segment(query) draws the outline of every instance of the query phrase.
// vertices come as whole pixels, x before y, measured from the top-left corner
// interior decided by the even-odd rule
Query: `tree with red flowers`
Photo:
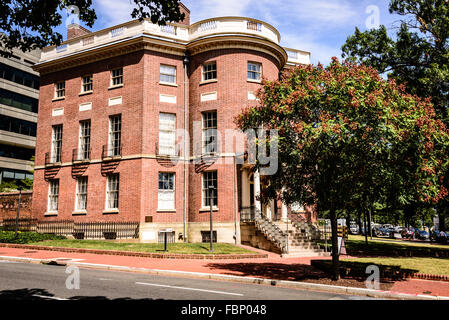
[[[282,200],[288,204],[296,202],[305,205],[316,205],[320,212],[329,211],[332,229],[333,280],[339,280],[339,265],[337,227],[337,214],[346,210],[366,210],[368,206],[376,202],[392,201],[396,203],[406,204],[415,202],[435,203],[448,195],[441,179],[448,166],[448,160],[444,155],[449,145],[449,134],[444,124],[435,118],[435,113],[429,100],[424,100],[406,93],[403,86],[381,78],[376,70],[370,67],[347,62],[341,63],[334,57],[329,66],[300,66],[287,71],[279,81],[265,81],[262,89],[259,93],[260,105],[246,110],[236,118],[236,123],[241,130],[253,128],[276,129],[279,134],[277,138],[279,167],[277,173],[266,177],[268,181],[265,197],[275,198],[282,189]]]

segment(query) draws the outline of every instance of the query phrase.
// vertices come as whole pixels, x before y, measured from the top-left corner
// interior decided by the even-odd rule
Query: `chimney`
[[[180,12],[185,14],[185,16],[184,20],[178,22],[178,23],[183,24],[189,26],[190,24],[190,11],[185,5],[180,2],[179,3]]]
[[[68,40],[81,36],[91,33],[92,32],[76,23],[71,23],[67,28],[67,40]]]

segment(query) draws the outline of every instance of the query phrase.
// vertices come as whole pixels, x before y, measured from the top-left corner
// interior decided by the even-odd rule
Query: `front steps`
[[[288,227],[286,222],[277,221],[273,223],[280,229],[281,229],[286,238],[288,228],[288,247],[286,251],[281,254],[282,257],[308,257],[325,256],[329,256],[330,254],[319,247],[319,245],[312,241],[314,237],[316,240],[316,234],[312,235],[312,231],[313,227],[306,224],[301,226],[303,228],[298,228],[297,224],[291,221],[288,222]],[[308,230],[304,231],[306,227]]]

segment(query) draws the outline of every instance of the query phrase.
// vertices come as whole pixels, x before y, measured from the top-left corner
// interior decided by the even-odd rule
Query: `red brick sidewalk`
[[[268,258],[232,260],[198,260],[158,259],[138,257],[107,255],[100,255],[84,253],[71,253],[52,251],[23,249],[0,247],[0,256],[6,256],[23,257],[37,259],[51,259],[60,258],[81,259],[77,262],[151,269],[183,271],[253,277],[280,280],[288,280],[297,281],[302,279],[306,276],[319,276],[319,272],[310,265],[311,260],[316,259],[330,259],[330,257],[296,258],[282,258],[278,255],[273,253],[268,253]],[[449,282],[433,281],[412,279],[397,282],[391,287],[390,291],[398,293],[419,294],[439,296],[449,296]],[[268,252],[250,248],[252,250],[266,253]]]

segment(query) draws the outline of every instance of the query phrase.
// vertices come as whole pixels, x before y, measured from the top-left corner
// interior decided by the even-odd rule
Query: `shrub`
[[[61,240],[66,238],[63,236],[59,236],[51,234],[44,234],[33,232],[18,232],[17,238],[15,238],[15,231],[0,231],[0,243],[12,243],[23,244],[42,241],[49,240]]]

